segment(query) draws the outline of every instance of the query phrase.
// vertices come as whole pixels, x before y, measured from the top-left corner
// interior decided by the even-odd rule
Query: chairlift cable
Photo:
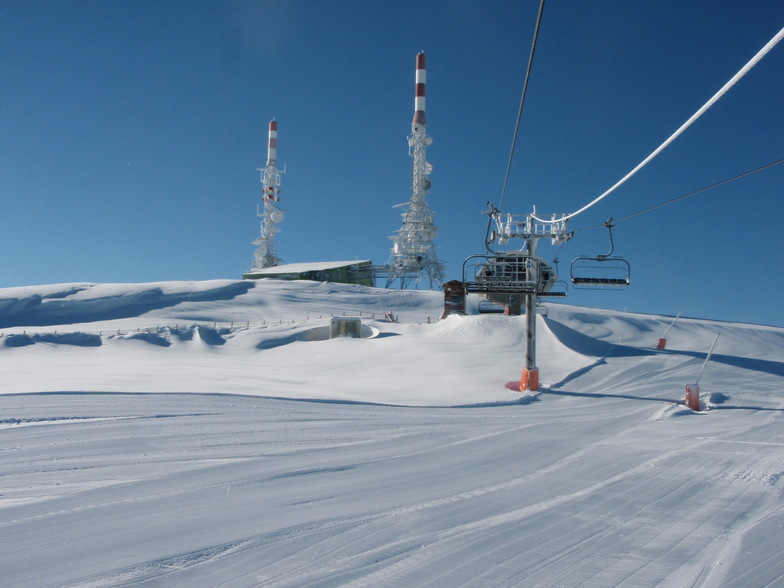
[[[777,44],[784,38],[784,27],[717,92],[696,112],[667,139],[649,155],[614,185],[592,201],[576,211],[562,217],[564,221],[576,216],[598,203],[628,180],[662,151],[690,126],[743,77]],[[540,219],[535,215],[531,215],[536,221],[545,222],[545,219]]]
[[[541,0],[540,4],[528,63],[517,117],[510,154],[504,179],[500,201],[499,209],[503,209],[503,205],[516,144],[524,103],[533,62],[534,54],[544,8],[545,0]]]
[[[660,203],[613,220],[616,223],[654,210],[712,189],[745,177],[772,167],[784,163],[784,159],[777,160],[757,168],[720,181],[708,186]],[[589,230],[606,226],[606,222],[588,227],[577,229],[574,231],[580,231]]]
[[[681,196],[653,206],[643,210],[615,219],[615,223],[653,210],[698,194],[736,180],[777,165],[784,163],[784,159],[779,160],[768,164],[759,168],[741,174]]]

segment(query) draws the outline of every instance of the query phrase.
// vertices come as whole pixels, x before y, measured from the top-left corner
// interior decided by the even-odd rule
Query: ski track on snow
[[[670,331],[667,351],[654,351],[655,337],[672,319],[552,305],[547,320],[540,320],[539,363],[545,385],[528,404],[502,385],[520,372],[523,340],[520,317],[455,317],[428,325],[425,318],[438,316],[439,293],[394,292],[322,283],[194,284],[44,286],[15,290],[4,307],[30,315],[39,326],[4,346],[11,331],[1,331],[0,430],[0,562],[6,587],[199,585],[293,587],[316,586],[512,586],[605,588],[611,586],[778,586],[784,581],[784,562],[780,556],[784,525],[783,329],[683,319]],[[371,314],[392,310],[401,323],[372,321],[373,339],[324,341],[326,319],[296,321],[300,314],[327,315],[336,308]],[[708,410],[697,414],[681,404],[684,385],[693,381],[715,332],[721,332],[720,346],[702,381]],[[102,335],[78,336],[47,320],[72,310],[84,321],[92,303],[99,306]],[[183,325],[184,317],[250,324],[262,309],[268,324],[235,328]],[[139,324],[180,324],[174,329],[137,337],[129,328]],[[61,389],[44,375],[60,369]],[[133,303],[148,314],[134,317]],[[6,321],[23,325],[21,314]]]

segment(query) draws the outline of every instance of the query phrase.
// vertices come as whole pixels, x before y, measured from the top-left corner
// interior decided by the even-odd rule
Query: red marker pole
[[[668,332],[676,322],[680,316],[682,311],[680,311],[676,316],[672,322],[667,328],[658,341],[656,348],[661,350],[665,349],[666,345],[666,336]]]

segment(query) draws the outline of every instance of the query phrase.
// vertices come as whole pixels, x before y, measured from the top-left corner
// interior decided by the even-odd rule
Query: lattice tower
[[[402,214],[403,224],[394,236],[390,237],[394,243],[388,265],[389,269],[386,287],[390,287],[394,282],[398,281],[403,289],[414,282],[426,281],[429,288],[440,287],[443,281],[444,264],[438,260],[434,241],[438,231],[433,221],[434,214],[427,203],[426,196],[431,186],[430,174],[433,166],[426,160],[426,149],[432,142],[426,131],[425,100],[425,89],[426,73],[424,53],[418,53],[417,58],[415,101],[415,108],[411,134],[408,140],[410,154],[413,160],[412,173],[412,192],[410,202],[401,206],[406,209]]]

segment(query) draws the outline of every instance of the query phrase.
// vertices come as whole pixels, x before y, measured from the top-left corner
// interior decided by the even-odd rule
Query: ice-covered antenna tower
[[[268,146],[268,153],[266,167],[259,170],[261,174],[263,208],[257,210],[257,214],[261,219],[261,230],[260,235],[253,243],[258,246],[254,253],[254,260],[250,272],[257,270],[279,265],[282,260],[276,255],[274,237],[280,230],[277,226],[283,219],[283,213],[278,206],[280,190],[280,175],[282,171],[277,169],[276,159],[277,137],[277,123],[274,119],[269,123]]]
[[[443,280],[443,264],[438,260],[434,240],[438,230],[433,221],[433,212],[427,204],[426,197],[431,185],[430,176],[433,167],[426,161],[426,148],[433,142],[426,132],[425,101],[425,87],[426,77],[425,54],[421,51],[416,57],[415,109],[411,134],[408,141],[413,162],[411,199],[407,204],[397,205],[406,208],[402,214],[403,224],[394,236],[390,237],[394,243],[388,271],[387,288],[398,280],[402,289],[410,283],[424,277],[431,289],[435,284],[439,288]]]

